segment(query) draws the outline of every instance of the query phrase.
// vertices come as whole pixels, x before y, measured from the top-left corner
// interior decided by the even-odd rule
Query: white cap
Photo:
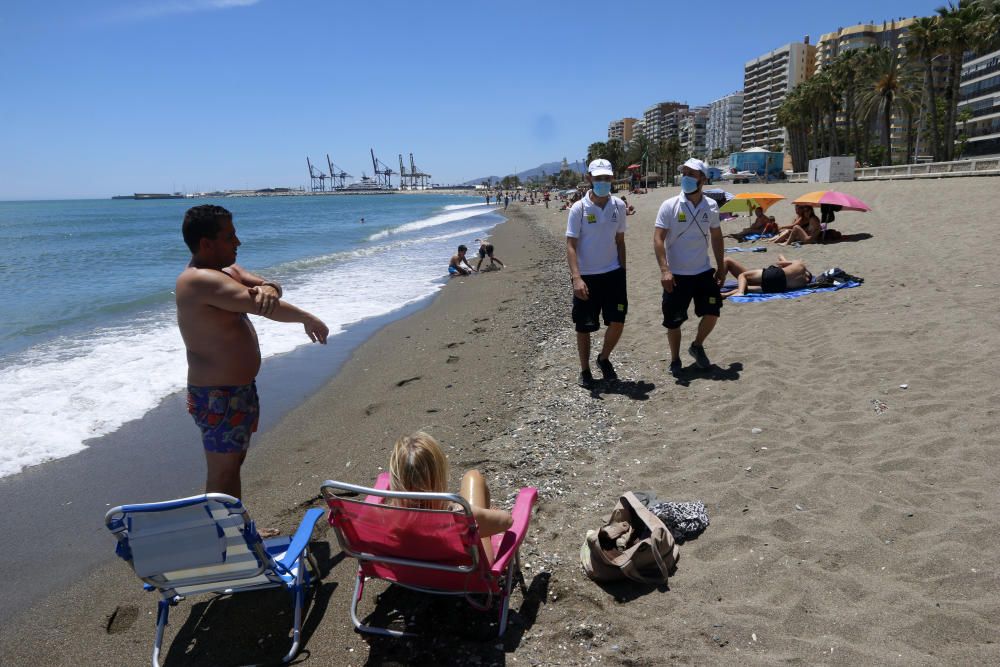
[[[605,159],[595,159],[589,164],[588,171],[592,176],[613,176],[614,175],[611,163]]]
[[[701,171],[708,180],[709,176],[709,169],[705,162],[696,158],[690,158],[677,170],[680,171],[685,167],[698,171]]]

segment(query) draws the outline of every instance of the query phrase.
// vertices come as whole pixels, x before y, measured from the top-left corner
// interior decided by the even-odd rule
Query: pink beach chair
[[[322,493],[330,509],[329,522],[343,551],[360,562],[350,612],[353,624],[358,631],[391,636],[412,636],[413,633],[364,625],[358,617],[357,610],[367,579],[381,579],[418,591],[438,594],[463,595],[474,608],[484,611],[489,608],[494,597],[499,599],[499,636],[503,636],[507,623],[510,593],[515,573],[520,567],[518,549],[527,532],[537,492],[534,488],[521,488],[512,511],[513,525],[507,532],[490,537],[496,557],[492,565],[487,561],[469,503],[458,494],[397,492],[389,491],[389,474],[381,473],[373,489],[329,480],[322,485]],[[422,500],[445,500],[462,507],[456,511],[405,508],[383,503],[386,498]],[[486,596],[485,605],[472,596]],[[344,492],[358,495],[354,498],[336,494]]]

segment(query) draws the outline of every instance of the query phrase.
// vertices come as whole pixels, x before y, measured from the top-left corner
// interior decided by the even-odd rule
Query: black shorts
[[[687,312],[693,298],[695,305],[695,313],[698,318],[708,315],[720,316],[722,299],[719,287],[715,280],[715,270],[709,269],[708,271],[694,275],[674,275],[674,290],[668,293],[664,290],[662,298],[663,326],[669,329],[678,328],[687,318]]]
[[[494,250],[492,245],[491,244],[487,245],[480,246],[478,253],[480,258],[484,259],[487,255],[492,258]]]
[[[624,269],[620,268],[610,272],[601,274],[583,275],[582,278],[588,289],[589,298],[585,301],[573,296],[572,317],[577,332],[585,333],[597,331],[600,327],[599,318],[602,313],[605,326],[615,322],[625,322],[628,304],[627,299],[626,274]]]

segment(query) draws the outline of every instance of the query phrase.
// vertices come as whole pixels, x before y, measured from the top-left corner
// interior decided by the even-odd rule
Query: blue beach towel
[[[726,249],[726,252],[767,252],[767,248],[762,246],[755,246],[749,248],[731,247]]]
[[[794,299],[820,292],[831,292],[846,288],[852,288],[860,286],[860,282],[852,281],[848,281],[835,286],[818,288],[807,288],[781,293],[758,294],[760,293],[738,296],[731,296],[727,298],[727,301],[738,303],[761,302],[765,301]],[[724,286],[723,290],[736,289],[737,283],[728,283]]]
[[[749,234],[743,237],[743,241],[758,241],[756,240],[771,238],[775,236],[775,234]]]

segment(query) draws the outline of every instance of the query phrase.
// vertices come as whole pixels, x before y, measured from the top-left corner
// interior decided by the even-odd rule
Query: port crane
[[[427,189],[431,176],[430,174],[424,173],[418,170],[414,162],[413,152],[409,154],[410,168],[410,177],[412,185],[421,189]]]
[[[388,188],[392,188],[391,179],[393,172],[385,163],[376,158],[373,148],[370,150],[376,183],[381,187]]]
[[[307,155],[307,164],[310,176],[310,190],[313,192],[321,192],[326,191],[326,181],[327,175],[313,166],[309,157]]]
[[[334,164],[331,160],[329,154],[326,154],[329,171],[329,176],[331,180],[331,189],[345,187],[347,178],[353,178],[353,176]]]

